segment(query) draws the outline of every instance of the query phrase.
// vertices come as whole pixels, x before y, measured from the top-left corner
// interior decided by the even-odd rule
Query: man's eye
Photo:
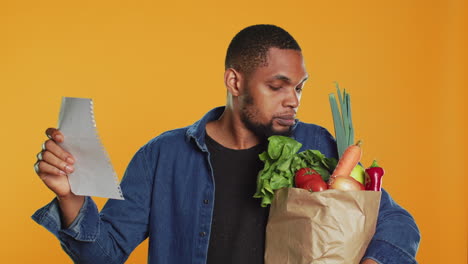
[[[302,92],[303,88],[304,87],[296,87],[296,92]]]
[[[280,86],[280,87],[269,85],[270,89],[271,89],[275,91],[279,90],[283,87]]]

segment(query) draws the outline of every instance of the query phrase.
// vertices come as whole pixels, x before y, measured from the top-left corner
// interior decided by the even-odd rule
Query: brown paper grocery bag
[[[381,192],[367,191],[349,191],[329,190],[314,193],[298,188],[284,188],[277,191],[271,206],[269,218],[266,230],[265,264],[359,264],[375,231],[381,196]]]

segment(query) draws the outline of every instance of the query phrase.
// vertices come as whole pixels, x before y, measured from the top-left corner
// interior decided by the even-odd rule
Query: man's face
[[[244,92],[239,98],[241,119],[248,129],[249,129],[261,138],[268,137],[272,135],[290,135],[291,129],[295,122],[295,116],[299,106],[301,96],[302,88],[308,76],[305,67],[301,52],[287,49],[270,48],[267,54],[267,66],[260,66],[251,73],[244,82]]]

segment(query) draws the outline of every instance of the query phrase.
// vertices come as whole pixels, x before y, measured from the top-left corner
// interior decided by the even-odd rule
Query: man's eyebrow
[[[291,81],[291,79],[289,77],[279,74],[274,76],[273,77],[272,79],[284,81],[290,83]]]
[[[289,77],[279,74],[272,77],[273,80],[279,80],[284,81],[288,83],[291,83],[291,79]],[[306,76],[300,83],[302,83],[306,81],[309,77],[310,76]]]

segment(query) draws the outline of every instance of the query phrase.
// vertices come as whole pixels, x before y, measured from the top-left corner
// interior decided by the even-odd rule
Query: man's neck
[[[252,147],[260,143],[260,141],[256,135],[252,132],[246,128],[239,115],[235,113],[231,108],[227,107],[219,119],[207,123],[206,127],[206,131],[209,136],[217,142],[227,148],[234,149],[247,149]]]

